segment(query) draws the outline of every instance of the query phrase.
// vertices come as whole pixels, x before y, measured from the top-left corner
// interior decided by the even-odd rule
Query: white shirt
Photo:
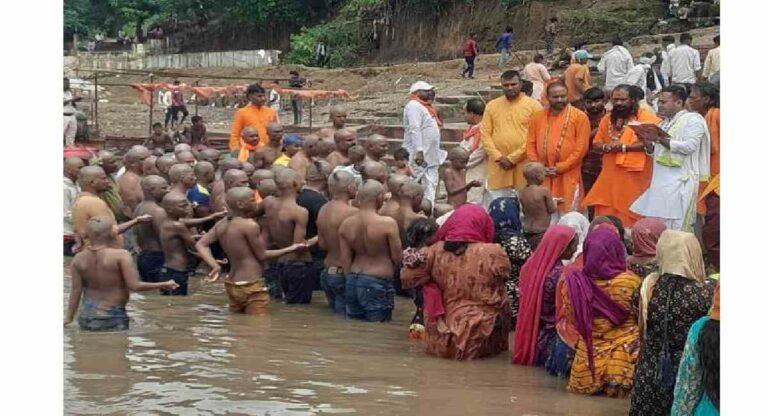
[[[437,122],[423,105],[415,100],[411,100],[405,107],[403,112],[404,128],[404,135],[403,146],[409,151],[411,160],[414,159],[416,152],[420,151],[424,153],[424,159],[429,167],[436,167],[442,164],[448,153],[440,149],[440,131]]]
[[[64,97],[63,114],[68,115],[73,115],[76,111],[76,110],[71,102],[65,102],[73,99],[73,94],[69,91],[64,91]]]
[[[72,219],[72,206],[80,191],[79,187],[70,179],[64,176],[63,181],[64,186],[63,191],[63,235],[74,235],[74,231]]]
[[[695,71],[701,70],[701,61],[699,51],[685,44],[681,44],[669,52],[669,59],[665,60],[662,66],[664,69],[663,73],[673,83],[686,83],[690,84],[696,82],[696,78]]]
[[[702,77],[708,80],[710,77],[712,75],[720,70],[720,53],[720,47],[718,46],[708,52],[704,65],[702,72]]]
[[[170,91],[160,91],[158,95],[158,100],[161,107],[161,108],[165,109],[171,106],[171,97],[172,95]]]
[[[650,65],[642,64],[637,64],[628,72],[626,77],[623,83],[630,85],[635,85],[641,88],[645,91],[647,90],[647,72],[650,68]]]
[[[271,89],[269,93],[269,107],[273,109],[274,110],[279,112],[280,108],[280,99],[281,99],[280,95],[276,90],[272,89]]]
[[[597,66],[599,71],[606,74],[606,78],[605,89],[612,89],[624,81],[628,73],[634,65],[632,57],[627,49],[620,45],[616,45],[603,55]]]

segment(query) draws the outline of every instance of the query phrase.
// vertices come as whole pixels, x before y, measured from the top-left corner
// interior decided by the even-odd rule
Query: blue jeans
[[[160,275],[160,281],[174,280],[179,286],[178,288],[172,290],[166,289],[161,289],[159,294],[166,296],[188,296],[188,281],[190,273],[188,270],[178,270],[163,266]]]
[[[139,254],[137,260],[137,266],[141,280],[145,282],[160,282],[160,274],[165,261],[163,251],[155,252],[146,251]]]
[[[465,61],[467,66],[465,70],[464,70],[462,74],[467,74],[469,78],[472,78],[474,73],[476,56],[465,56]]]
[[[129,319],[125,307],[121,306],[114,306],[106,310],[100,309],[97,302],[87,298],[85,298],[82,303],[78,319],[78,323],[81,329],[89,331],[116,331],[127,330],[129,327]]]
[[[392,312],[394,308],[394,297],[395,291],[392,281],[374,277],[372,277],[359,273],[346,276],[346,287],[345,291],[346,305],[346,313],[349,318],[364,320],[370,322],[385,322],[391,320]]]
[[[322,286],[326,296],[330,308],[336,313],[344,315],[346,311],[345,289],[346,283],[346,278],[341,272],[340,268],[334,267],[323,269],[320,277]]]

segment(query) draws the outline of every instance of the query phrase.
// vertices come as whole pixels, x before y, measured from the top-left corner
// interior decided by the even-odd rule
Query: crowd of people
[[[228,152],[219,152],[202,141],[169,145],[160,128],[145,144],[132,147],[123,157],[121,170],[113,153],[101,150],[91,161],[71,156],[64,161],[64,256],[71,256],[72,288],[65,326],[76,318],[84,331],[127,329],[130,321],[125,308],[130,290],[158,290],[165,296],[187,296],[197,269],[208,273],[207,283],[223,280],[231,313],[264,314],[277,301],[290,305],[311,303],[315,291],[323,291],[331,313],[369,322],[390,321],[397,293],[414,299],[410,336],[423,340],[427,354],[460,360],[493,356],[510,349],[513,364],[542,367],[550,374],[568,379],[568,392],[631,398],[631,415],[718,414],[719,398],[719,88],[706,81],[665,85],[652,105],[639,87],[616,81],[611,62],[606,62],[610,86],[592,87],[575,70],[536,89],[516,71],[505,71],[499,78],[504,95],[486,103],[476,98],[465,103],[467,130],[459,144],[445,151],[441,142],[442,117],[434,106],[435,88],[424,80],[412,84],[403,113],[405,138],[390,158],[388,139],[378,134],[362,139],[346,123],[346,109],[334,106],[330,114],[332,126],[310,135],[285,134],[260,84],[247,88],[248,105],[236,112]],[[578,51],[573,66],[588,58],[588,52]]]

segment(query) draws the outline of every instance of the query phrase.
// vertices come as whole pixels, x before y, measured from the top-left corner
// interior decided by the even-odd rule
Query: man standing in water
[[[357,185],[354,177],[347,172],[339,171],[330,175],[328,181],[331,200],[320,209],[317,219],[318,246],[327,252],[324,263],[325,267],[321,274],[321,284],[326,294],[329,305],[334,312],[344,315],[346,308],[345,295],[345,279],[340,254],[339,228],[342,222],[349,217],[357,213],[358,209],[350,205],[350,200],[354,198],[357,192]]]
[[[520,190],[525,187],[526,183],[523,177],[523,167],[526,157],[526,143],[529,124],[534,114],[543,108],[539,102],[529,97],[520,94],[521,88],[521,78],[517,71],[510,70],[505,72],[501,75],[501,84],[505,95],[497,98],[487,103],[481,124],[481,134],[483,146],[487,155],[487,170],[488,174],[487,185],[491,200],[501,197],[510,197],[516,193],[515,189]]]
[[[220,264],[214,259],[210,247],[215,241],[219,242],[231,263],[231,268],[227,278],[224,282],[229,301],[229,308],[231,312],[251,315],[268,313],[270,304],[270,299],[264,276],[263,262],[272,258],[276,258],[307,247],[302,244],[293,244],[280,250],[267,250],[258,223],[251,219],[255,214],[257,207],[254,197],[254,191],[246,187],[236,187],[227,191],[226,200],[230,216],[218,222],[195,246],[201,258],[211,269],[209,283],[218,280],[222,269]]]
[[[143,201],[137,205],[133,216],[151,215],[152,219],[150,223],[139,224],[136,229],[137,244],[140,250],[137,260],[138,269],[141,280],[149,282],[157,282],[164,262],[164,257],[160,240],[160,229],[166,217],[165,210],[160,206],[161,202],[170,189],[168,182],[162,177],[155,175],[149,175],[140,180],[143,193]]]
[[[91,244],[75,256],[70,267],[72,282],[67,313],[64,322],[64,327],[73,321],[80,305],[81,297],[85,296],[82,309],[77,322],[81,329],[89,331],[104,331],[127,330],[129,326],[129,318],[125,308],[129,299],[129,291],[143,291],[159,289],[173,290],[179,286],[172,280],[160,283],[145,283],[140,281],[137,270],[130,253],[123,248],[114,248],[119,231],[112,217],[93,217],[87,221],[87,236]]]
[[[377,211],[383,206],[385,190],[383,185],[370,179],[361,185],[357,198],[360,210],[342,222],[339,229],[340,241],[340,258],[346,279],[345,293],[347,317],[373,322],[384,322],[390,320],[394,306],[394,297],[395,291],[393,283],[394,265],[400,263],[402,248],[397,223],[392,218],[381,216]]]
[[[141,182],[143,175],[143,163],[146,158],[150,156],[149,150],[143,146],[139,146],[130,149],[124,156],[123,161],[125,169],[125,173],[117,179],[117,183],[120,197],[126,209],[129,213],[133,213],[136,207],[141,201],[143,197],[142,193]]]
[[[417,179],[425,189],[425,197],[434,205],[439,177],[438,167],[446,160],[447,152],[440,148],[441,137],[440,128],[443,124],[433,105],[434,87],[423,81],[417,81],[410,88],[410,102],[404,107],[403,115],[405,134],[402,145],[409,151],[411,167],[415,174]]]

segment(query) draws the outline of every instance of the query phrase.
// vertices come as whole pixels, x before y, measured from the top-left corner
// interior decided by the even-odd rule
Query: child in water
[[[403,265],[420,261],[419,256],[421,256],[418,249],[432,245],[435,241],[435,236],[439,227],[433,219],[427,218],[418,218],[406,229],[405,242],[406,247],[403,257]],[[425,332],[423,308],[423,298],[421,288],[414,288],[414,302],[417,308],[409,329],[409,337],[413,339],[422,340]]]

